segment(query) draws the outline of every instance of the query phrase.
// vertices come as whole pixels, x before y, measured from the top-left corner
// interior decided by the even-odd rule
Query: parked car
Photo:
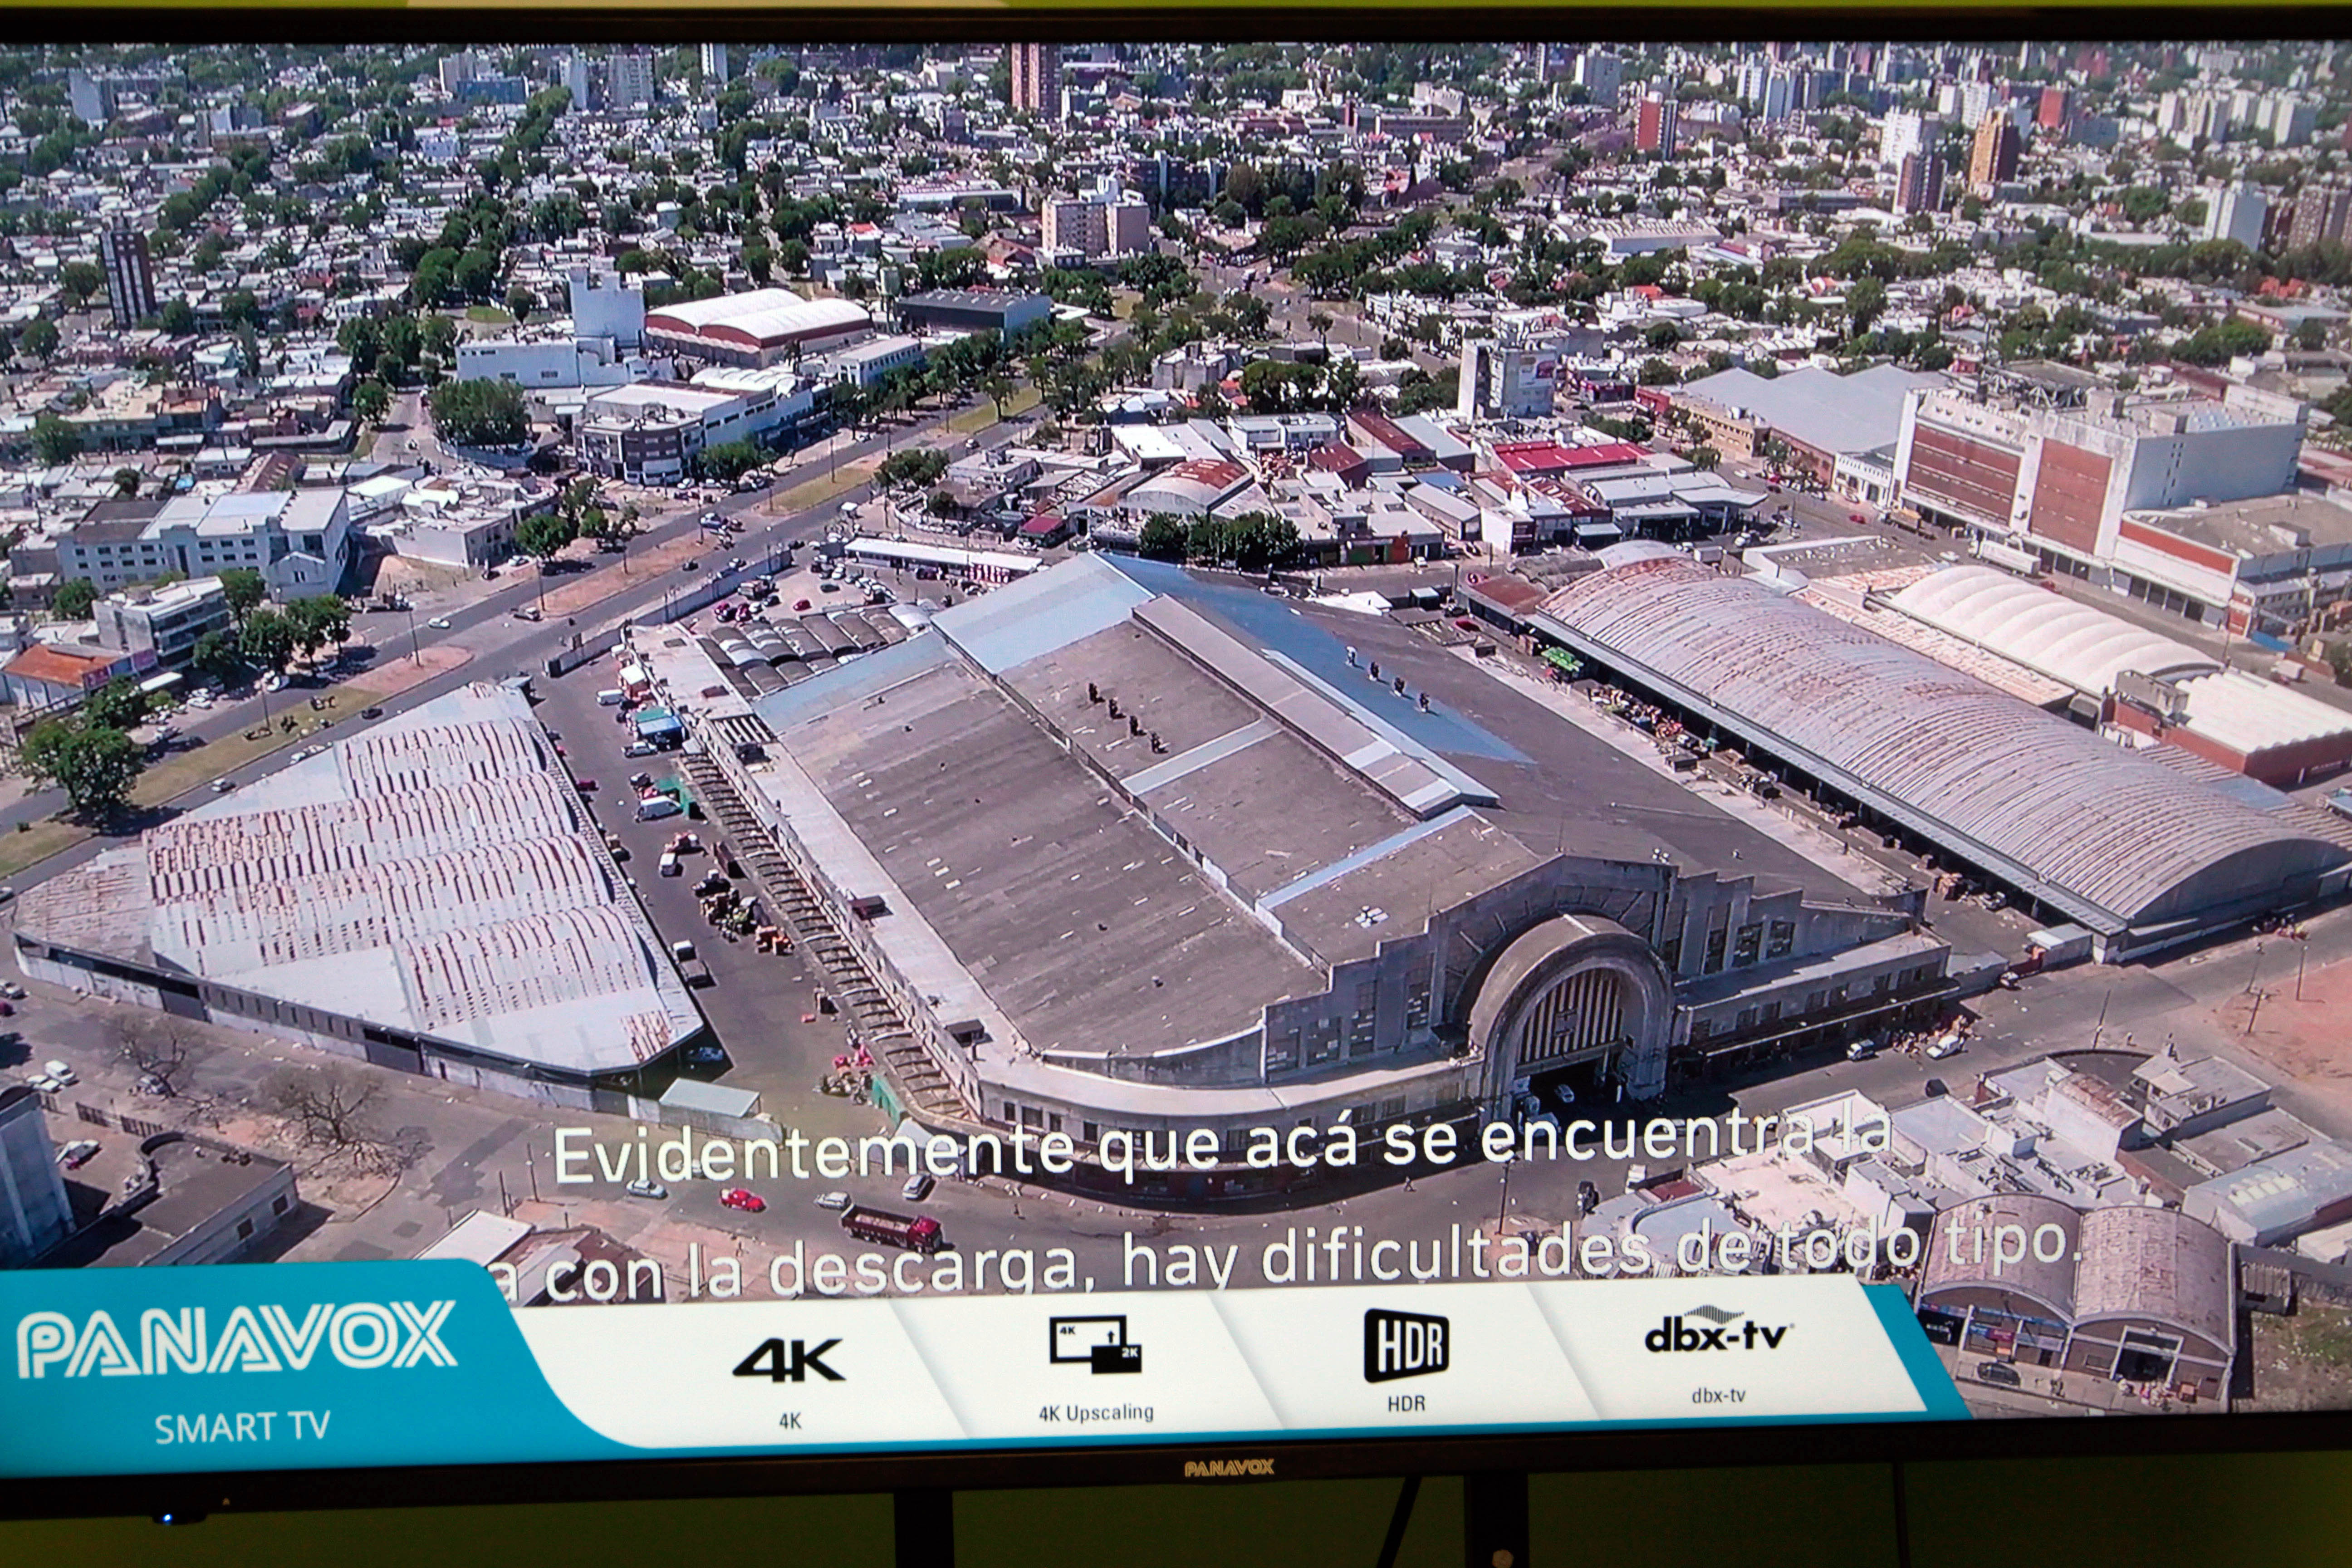
[[[1859,1062],[1871,1059],[1877,1054],[1878,1045],[1874,1039],[1864,1038],[1852,1043],[1845,1052],[1846,1059],[1853,1062]]]
[[[901,1198],[909,1204],[921,1202],[929,1196],[935,1185],[934,1178],[927,1173],[918,1172],[909,1177],[901,1188]]]
[[[624,750],[624,757],[637,758],[655,754],[657,749],[651,742],[640,740],[630,742]]]
[[[830,1212],[840,1212],[848,1209],[851,1201],[848,1194],[842,1191],[828,1191],[815,1199],[816,1207]]]
[[[0,996],[12,1000],[24,1000],[27,994],[25,987],[19,983],[13,981],[0,982]]]
[[[521,605],[515,608],[511,613],[514,618],[529,622],[541,622],[543,618],[543,614],[536,605]]]
[[[574,780],[576,789],[582,793],[595,793],[599,787],[597,780],[592,777],[581,777]]]
[[[2014,1389],[2022,1388],[2022,1378],[2014,1366],[2005,1362],[1986,1362],[1979,1364],[1976,1370],[1978,1379],[1986,1384]]]
[[[70,1086],[79,1082],[76,1070],[68,1063],[61,1060],[52,1059],[44,1063],[44,1072],[61,1085]]]
[[[56,1163],[68,1169],[79,1169],[100,1152],[100,1145],[94,1140],[79,1140],[68,1143],[59,1150]]]
[[[1959,1053],[1965,1043],[1964,1037],[1956,1033],[1941,1037],[1926,1048],[1925,1055],[1931,1059],[1944,1059]]]
[[[215,779],[210,786],[214,794],[226,794],[236,787],[236,781],[226,777]]]
[[[654,1200],[667,1199],[670,1194],[668,1189],[658,1183],[648,1180],[634,1180],[627,1184],[625,1190],[629,1195]]]
[[[763,1213],[766,1205],[762,1199],[747,1189],[737,1187],[728,1189],[721,1194],[720,1201],[725,1207],[749,1213]]]
[[[381,719],[383,715],[384,710],[379,706],[372,706],[362,710],[359,717],[363,721],[370,721]]]

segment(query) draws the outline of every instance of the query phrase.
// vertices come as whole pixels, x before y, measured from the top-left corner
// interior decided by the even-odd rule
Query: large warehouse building
[[[1603,567],[1558,592],[1529,617],[1538,630],[1790,773],[2014,891],[2047,915],[2088,926],[2103,961],[2176,943],[2239,920],[2340,890],[2352,872],[2352,853],[2284,811],[2270,812],[2012,698],[1979,680],[1748,579],[1724,576],[1664,546],[1632,543],[1602,552]]]
[[[2079,716],[2149,742],[2162,741],[2274,786],[2292,787],[2343,770],[2352,760],[2352,714],[2102,610],[2004,571],[1976,565],[1949,565],[1887,596],[1887,607],[1970,646],[2066,684]]]
[[[554,1103],[620,1110],[641,1069],[702,1030],[702,1018],[614,864],[553,747],[520,695],[478,683],[396,717],[25,892],[14,939],[26,974],[93,994],[275,1035],[336,1054]]]
[[[1516,1094],[1565,1086],[1601,1103],[1660,1093],[1672,1070],[1843,1038],[1940,1006],[1951,992],[1947,943],[1917,927],[1918,892],[1843,879],[1404,627],[1199,581],[1172,566],[1089,554],[938,614],[928,631],[780,690],[762,690],[704,641],[669,628],[639,628],[634,646],[704,742],[704,759],[761,824],[905,1024],[898,1092],[922,1121],[1064,1131],[1090,1150],[1110,1133],[1209,1128],[1236,1166],[1251,1127],[1347,1126],[1371,1140],[1393,1124],[1508,1113]],[[1297,1175],[1222,1168],[1162,1193],[1232,1196]]]
[[[838,346],[871,330],[871,317],[864,308],[849,300],[835,299],[809,300],[785,289],[765,289],[668,305],[646,315],[644,339],[652,351],[683,355],[702,362],[747,368],[759,368]]]

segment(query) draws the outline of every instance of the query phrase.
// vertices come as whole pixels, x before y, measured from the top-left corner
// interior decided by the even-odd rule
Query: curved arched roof
[[[2176,1210],[2134,1206],[2095,1210],[2083,1216],[2079,1236],[2081,1258],[2074,1280],[2077,1321],[2101,1318],[2157,1320],[2183,1328],[2225,1348],[2232,1342],[2234,1304],[2228,1240],[2210,1226]]]
[[[1927,575],[1891,596],[1892,606],[1916,619],[2093,695],[2111,693],[2118,675],[2128,670],[2152,677],[2214,670],[2221,666],[2211,656],[1992,567],[1953,564]]]
[[[2000,1193],[1961,1202],[1938,1215],[1922,1268],[1921,1298],[1944,1289],[2000,1289],[2028,1297],[2051,1310],[2057,1320],[2071,1323],[2076,1314],[2077,1276],[2074,1259],[2083,1216],[2064,1203],[2035,1193]],[[2035,1256],[2031,1244],[2035,1235],[2044,1226],[2054,1226],[2065,1241],[2055,1258]],[[1990,1238],[2011,1227],[2027,1243],[2023,1258],[1996,1258]],[[1948,1239],[1956,1231],[1960,1240],[1956,1246]]]
[[[2253,900],[2345,865],[2347,852],[2147,758],[2139,757],[1923,656],[1745,579],[1725,576],[1685,557],[1602,553],[1607,566],[1555,593],[1533,616],[1537,625],[1818,777],[2084,922],[2110,933]]]
[[[675,304],[647,314],[646,329],[721,339],[758,346],[771,346],[800,339],[840,333],[870,324],[871,317],[864,308],[844,299],[807,300],[787,289],[772,289]]]

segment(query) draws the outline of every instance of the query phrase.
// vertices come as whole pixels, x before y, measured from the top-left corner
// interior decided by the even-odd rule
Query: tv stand
[[[1465,1568],[1529,1568],[1529,1542],[1528,1475],[1522,1470],[1473,1472],[1464,1475]]]
[[[896,1568],[953,1568],[955,1554],[953,1492],[946,1489],[907,1489],[893,1493],[894,1557]]]

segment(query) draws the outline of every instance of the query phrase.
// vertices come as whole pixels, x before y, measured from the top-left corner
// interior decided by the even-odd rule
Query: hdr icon
[[[1364,1378],[1369,1383],[1376,1384],[1443,1373],[1450,1366],[1450,1325],[1445,1317],[1375,1309],[1366,1310],[1364,1321]],[[1423,1395],[1393,1395],[1389,1402],[1391,1411],[1417,1411],[1426,1407]]]

